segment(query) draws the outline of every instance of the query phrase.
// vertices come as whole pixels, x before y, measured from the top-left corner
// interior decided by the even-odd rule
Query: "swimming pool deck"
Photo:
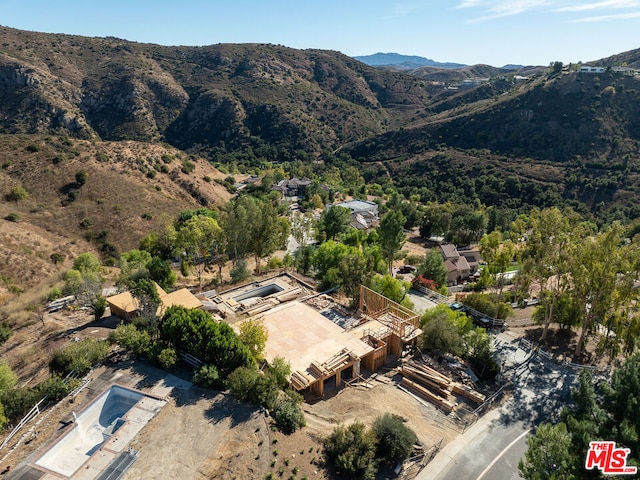
[[[21,470],[30,470],[28,478],[43,480],[58,480],[62,479],[83,480],[97,479],[119,456],[128,451],[130,444],[138,434],[159,412],[166,403],[165,399],[174,389],[189,390],[191,383],[180,379],[170,374],[155,380],[153,384],[141,385],[141,378],[123,376],[118,372],[97,377],[90,383],[100,387],[100,392],[81,410],[77,414],[77,421],[71,424],[63,435],[36,452]],[[120,406],[112,407],[94,404],[106,401],[112,388],[116,387],[135,397],[124,413],[119,411]],[[118,424],[110,437],[109,433],[114,427],[114,423]],[[143,392],[133,387],[145,388]],[[112,383],[115,375],[117,384]],[[93,405],[95,411],[91,411]]]

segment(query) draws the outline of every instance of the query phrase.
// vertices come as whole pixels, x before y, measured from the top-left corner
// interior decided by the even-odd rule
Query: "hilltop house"
[[[155,284],[156,290],[160,298],[161,303],[158,307],[157,315],[162,316],[167,309],[172,306],[182,306],[186,308],[202,308],[202,302],[185,288],[180,289],[170,293],[165,292],[158,284]],[[126,320],[130,320],[137,316],[139,307],[137,299],[128,291],[127,291],[108,297],[106,300],[110,308],[111,314]]]
[[[307,188],[312,182],[311,180],[305,177],[301,178],[294,177],[292,178],[279,181],[278,183],[271,187],[271,191],[279,191],[283,198],[288,197],[297,197],[304,196]]]
[[[357,229],[363,230],[367,230],[373,227],[379,221],[378,208],[378,204],[374,202],[362,200],[352,200],[338,203],[334,205],[349,209],[351,212],[351,226]]]
[[[606,72],[604,67],[596,67],[585,65],[586,66],[581,66],[579,70],[579,73],[584,73],[597,74]]]

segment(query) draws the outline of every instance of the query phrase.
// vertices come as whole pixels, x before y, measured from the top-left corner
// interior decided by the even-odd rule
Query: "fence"
[[[4,448],[11,440],[28,422],[37,417],[46,406],[42,407],[42,404],[47,400],[48,396],[45,396],[37,403],[34,406],[23,418],[9,434],[0,445],[0,450]]]
[[[574,363],[567,359],[563,360],[559,360],[550,353],[540,348],[532,342],[524,338],[520,338],[519,347],[526,351],[537,350],[537,355],[545,359],[574,370],[589,370],[594,373],[608,374],[611,367],[607,366],[589,365]]]

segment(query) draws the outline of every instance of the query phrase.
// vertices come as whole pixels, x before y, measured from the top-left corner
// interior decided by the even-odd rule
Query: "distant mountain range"
[[[469,65],[451,62],[438,62],[428,58],[418,56],[406,55],[395,53],[384,53],[380,52],[374,54],[362,56],[355,56],[354,58],[370,66],[379,67],[390,67],[407,70],[412,70],[423,67],[433,67],[445,69],[457,69],[466,67]],[[520,65],[509,64],[499,68],[507,70],[517,70],[523,67]]]
[[[452,69],[465,67],[467,65],[458,63],[446,62],[439,62],[426,58],[418,56],[403,55],[396,53],[383,53],[379,52],[371,55],[359,56],[355,56],[354,58],[370,66],[385,66],[394,67],[402,69],[414,69],[427,66],[434,67]]]
[[[9,226],[13,229],[34,225],[74,240],[90,238],[113,244],[119,250],[132,248],[147,231],[158,231],[164,212],[171,215],[184,208],[221,204],[229,197],[223,185],[229,172],[266,169],[270,162],[311,177],[320,169],[356,166],[367,183],[396,189],[408,197],[416,194],[424,201],[480,202],[509,212],[526,211],[533,206],[566,205],[601,218],[639,218],[640,206],[640,76],[613,71],[618,65],[640,70],[640,49],[591,62],[612,70],[595,76],[574,71],[554,72],[546,65],[515,70],[484,65],[463,66],[398,55],[378,53],[397,65],[406,61],[423,62],[422,66],[400,68],[368,65],[374,56],[353,58],[334,51],[293,49],[271,44],[223,44],[198,47],[172,47],[107,38],[37,33],[0,26],[0,218],[20,218]],[[18,184],[30,195],[26,201],[12,202],[3,197]],[[72,179],[81,168],[90,173],[88,184],[80,188]]]

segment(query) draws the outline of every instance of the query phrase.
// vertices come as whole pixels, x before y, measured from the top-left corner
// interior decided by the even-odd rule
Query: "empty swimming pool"
[[[266,285],[261,286],[251,289],[233,297],[236,302],[241,302],[248,299],[257,297],[259,298],[268,296],[273,294],[278,293],[285,289],[279,285],[275,283],[271,283]]]
[[[128,415],[138,404],[138,408],[144,410],[160,408],[165,402],[147,396],[141,392],[114,385],[96,399],[88,407],[78,414],[74,413],[75,423],[74,427],[40,458],[34,464],[65,476],[70,477],[88,460],[106,444],[113,437],[117,436],[120,429],[127,430],[127,425],[131,420]],[[137,425],[140,421],[136,420],[136,433],[142,428],[143,424]],[[124,432],[126,436],[133,432]],[[143,405],[146,401],[150,405]]]

